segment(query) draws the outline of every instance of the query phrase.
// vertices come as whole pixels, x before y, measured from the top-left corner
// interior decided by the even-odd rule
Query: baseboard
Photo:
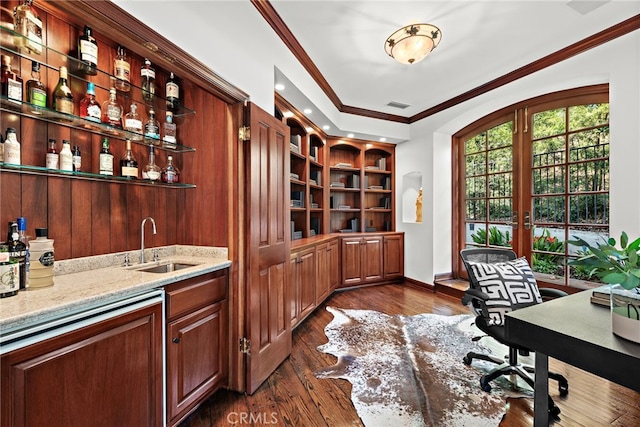
[[[405,277],[404,281],[408,284],[415,287],[425,290],[428,290],[435,293],[435,289],[434,285],[414,279],[407,277]]]

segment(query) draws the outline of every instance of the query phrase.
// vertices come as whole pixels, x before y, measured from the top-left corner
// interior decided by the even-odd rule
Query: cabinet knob
[[[172,342],[177,344],[178,343],[180,342],[180,338],[178,337],[176,337],[172,339]]]

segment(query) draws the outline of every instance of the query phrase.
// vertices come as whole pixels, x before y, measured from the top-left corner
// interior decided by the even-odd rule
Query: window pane
[[[512,148],[510,147],[489,151],[488,155],[489,157],[489,164],[488,166],[489,172],[497,172],[512,171]]]
[[[532,162],[534,167],[561,164],[565,162],[565,140],[563,136],[548,138],[533,142],[533,160]]]
[[[537,139],[549,136],[561,134],[565,132],[565,108],[558,108],[560,109],[550,110],[534,114],[532,118],[533,128],[533,138]]]
[[[609,123],[609,106],[608,102],[603,104],[592,104],[575,106],[569,107],[569,131],[573,131],[585,128],[588,128]]]
[[[495,127],[489,130],[488,133],[489,149],[504,147],[512,145],[513,126],[511,121]]]
[[[533,234],[532,249],[532,266],[534,271],[540,273],[557,276],[564,275],[563,257],[556,254],[564,254],[565,250],[564,233],[564,228],[554,228],[550,227],[540,228],[536,227]]]
[[[603,160],[601,161],[587,162],[571,164],[569,168],[570,173],[569,180],[570,193],[600,191],[609,191],[609,160]]]
[[[609,157],[609,127],[606,126],[601,128],[581,132],[571,135],[569,139],[570,161],[575,161],[586,160],[596,158]]]
[[[589,194],[574,196],[569,197],[570,210],[570,222],[576,224],[609,224],[609,197],[608,192],[604,194]]]
[[[479,177],[466,178],[466,198],[468,199],[475,198],[486,197],[486,176]]]
[[[499,199],[489,199],[489,221],[506,223],[511,221],[512,215],[512,198],[501,198]]]
[[[533,197],[533,219],[534,223],[564,223],[565,218],[564,216],[565,208],[564,197]]]
[[[486,220],[486,199],[472,199],[466,201],[466,219],[469,220],[481,221]]]
[[[489,197],[508,197],[512,195],[512,173],[505,173],[503,174],[489,175]]]
[[[486,173],[486,162],[485,153],[480,153],[482,154],[478,154],[466,156],[466,169],[465,176],[474,176],[481,175]]]
[[[564,175],[565,167],[563,166],[556,167],[549,167],[532,170],[533,180],[533,194],[551,194],[564,193],[565,189],[565,173]]]
[[[483,132],[470,139],[465,142],[465,154],[481,152],[486,150],[486,134],[487,133]]]

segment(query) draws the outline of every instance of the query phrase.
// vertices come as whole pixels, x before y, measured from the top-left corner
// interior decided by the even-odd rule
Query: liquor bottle
[[[109,125],[118,128],[123,128],[122,122],[124,111],[122,105],[119,104],[116,99],[116,90],[113,86],[110,90],[109,99],[102,104],[102,122]]]
[[[60,166],[60,170],[65,171],[73,171],[73,155],[70,148],[70,141],[66,140],[63,140],[63,147],[59,155]]]
[[[29,284],[30,264],[30,257],[29,236],[26,235],[27,226],[27,222],[25,217],[18,217],[16,222],[18,226],[18,240],[24,244],[26,248],[25,269],[25,288],[29,288]]]
[[[32,260],[29,273],[29,288],[40,288],[54,285],[54,269],[55,259],[54,240],[48,238],[48,228],[35,228],[36,239],[30,241],[30,251]]]
[[[117,45],[117,53],[116,57],[114,61],[114,75],[116,79],[114,85],[117,90],[124,92],[130,92],[130,63],[128,62],[125,48],[121,45]]]
[[[57,141],[51,137],[48,141],[48,147],[46,157],[46,168],[53,169],[59,169],[59,155],[57,151],[55,146]]]
[[[2,55],[1,76],[1,86],[2,96],[6,97],[8,101],[18,105],[22,103],[23,97],[23,79],[16,73],[12,69],[12,57],[7,55]]]
[[[138,163],[135,158],[131,149],[131,140],[127,139],[126,142],[126,149],[122,159],[120,161],[121,172],[121,176],[133,179],[138,179]]]
[[[161,169],[155,162],[155,158],[154,147],[150,145],[149,161],[147,165],[143,168],[142,173],[142,178],[147,179],[153,181],[158,181],[161,177]]]
[[[19,279],[19,289],[22,290],[26,289],[26,245],[19,241],[18,223],[14,221],[9,221],[7,239],[5,243],[8,250],[10,259],[18,262],[19,266],[18,281]]]
[[[46,108],[47,104],[47,90],[44,84],[42,83],[40,73],[40,63],[36,61],[32,61],[31,72],[31,79],[26,82],[27,101],[33,105],[33,106]],[[38,109],[33,109],[32,112],[39,113]]]
[[[137,112],[137,105],[134,101],[130,106],[130,111],[125,115],[124,120],[124,127],[126,130],[135,133],[131,137],[132,140],[139,141],[143,141],[143,132],[142,121],[140,116]]]
[[[152,68],[150,60],[145,58],[144,66],[141,69],[141,83],[143,98],[149,102],[153,102],[155,98],[156,87],[155,78],[155,72],[154,68]]]
[[[54,98],[53,103],[54,110],[66,114],[74,114],[74,97],[68,85],[67,74],[67,69],[65,66],[61,66],[59,70],[60,75],[59,80],[53,92]]]
[[[110,150],[110,144],[108,138],[103,138],[102,147],[99,156],[99,174],[113,176],[113,156]]]
[[[88,75],[97,75],[98,51],[98,45],[96,40],[93,36],[93,32],[90,26],[85,25],[83,34],[78,37],[78,57],[79,61],[78,66],[78,70]]]
[[[163,146],[166,148],[176,148],[177,140],[177,127],[173,120],[173,113],[170,111],[166,111],[165,121],[163,124]]]
[[[72,151],[72,167],[74,172],[81,172],[81,162],[82,164],[81,157],[81,153],[79,147],[75,144]]]
[[[152,108],[149,111],[149,116],[148,120],[144,123],[144,134],[145,138],[151,141],[147,141],[154,145],[160,145],[160,127],[158,122],[155,117],[155,112]]]
[[[42,53],[42,22],[37,12],[32,5],[32,0],[23,0],[22,4],[14,7],[14,30],[18,35],[14,36],[14,42],[17,47],[26,52],[38,55]]]
[[[100,104],[96,99],[95,92],[95,88],[94,83],[88,81],[87,86],[87,91],[85,96],[80,102],[80,117],[87,120],[94,122],[100,123],[102,114]]]
[[[10,257],[8,247],[5,243],[0,243],[0,299],[17,295],[19,288],[19,263]]]
[[[177,79],[173,72],[171,72],[169,78],[166,83],[165,87],[166,109],[174,113],[177,113],[179,107],[180,87]]]
[[[162,170],[161,178],[163,182],[168,183],[179,183],[180,170],[173,164],[173,158],[170,154],[167,158],[167,164]]]
[[[16,130],[13,128],[7,128],[6,132],[6,136],[4,146],[4,155],[3,159],[4,163],[8,164],[21,165],[21,145],[17,139]]]
[[[4,137],[0,132],[0,161],[4,162],[4,146],[5,141]]]

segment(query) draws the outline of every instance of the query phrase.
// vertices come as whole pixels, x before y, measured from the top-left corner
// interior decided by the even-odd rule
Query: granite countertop
[[[67,316],[149,291],[179,281],[231,266],[226,248],[175,245],[157,248],[160,260],[156,262],[148,261],[145,266],[174,262],[189,263],[198,265],[167,273],[153,273],[138,271],[140,251],[129,251],[132,267],[123,267],[124,253],[103,255],[57,261],[54,266],[54,285],[50,287],[21,291],[16,296],[0,299],[0,335]],[[152,259],[152,249],[146,249],[145,254],[147,261]]]

